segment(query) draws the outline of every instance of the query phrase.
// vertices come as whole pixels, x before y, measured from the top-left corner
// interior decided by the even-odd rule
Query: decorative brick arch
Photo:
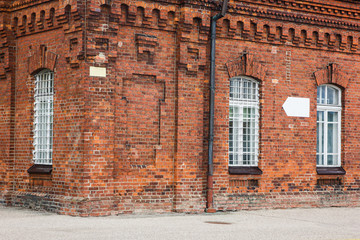
[[[42,69],[46,68],[52,71],[54,71],[56,63],[57,58],[57,54],[47,51],[46,47],[45,45],[41,45],[39,49],[36,50],[33,54],[33,55],[28,58],[28,71],[31,75]]]
[[[226,65],[228,72],[230,78],[238,76],[249,76],[255,78],[259,80],[263,80],[265,77],[267,68],[265,66],[254,59],[253,55],[252,55],[248,53],[243,53],[240,57],[235,60],[227,62]]]
[[[349,78],[348,76],[342,69],[339,65],[334,63],[330,63],[324,68],[315,72],[314,73],[315,79],[318,86],[324,84],[334,84],[344,87],[342,88],[346,88],[349,82]]]

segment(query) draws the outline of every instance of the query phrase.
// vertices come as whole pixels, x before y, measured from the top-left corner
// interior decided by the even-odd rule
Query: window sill
[[[316,170],[318,175],[345,175],[346,173],[346,171],[341,167],[317,167]]]
[[[257,167],[247,167],[229,166],[229,174],[234,175],[261,175],[263,173],[262,170]]]
[[[51,174],[52,170],[52,165],[36,164],[33,165],[26,171],[30,174]]]

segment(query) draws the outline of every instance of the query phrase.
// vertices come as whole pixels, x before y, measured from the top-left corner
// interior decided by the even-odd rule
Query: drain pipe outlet
[[[213,206],[213,152],[214,130],[214,109],[215,87],[215,54],[216,32],[216,24],[217,20],[225,16],[227,10],[228,0],[224,0],[222,6],[221,14],[220,12],[211,18],[211,54],[210,77],[210,104],[209,137],[208,160],[208,167],[207,190],[207,202],[206,211],[210,213],[216,211]]]

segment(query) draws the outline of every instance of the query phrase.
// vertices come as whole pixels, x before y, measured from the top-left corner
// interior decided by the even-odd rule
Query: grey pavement
[[[25,239],[29,240],[54,239],[74,239],[78,240],[105,239],[169,239],[173,240],[182,239],[194,239],[198,240],[205,239],[224,239],[285,240],[347,240],[360,239],[360,208],[326,208],[245,211],[226,213],[204,214],[189,215],[183,214],[133,215],[125,215],[102,217],[89,217],[85,218],[66,216],[17,208],[0,207],[0,240],[7,240]]]

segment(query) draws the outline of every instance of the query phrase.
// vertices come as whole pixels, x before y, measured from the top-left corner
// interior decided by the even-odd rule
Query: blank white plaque
[[[282,106],[287,116],[296,117],[309,117],[310,109],[310,100],[309,98],[289,97],[287,99]]]
[[[90,66],[90,76],[97,77],[106,77],[106,68],[102,67],[96,67]]]

